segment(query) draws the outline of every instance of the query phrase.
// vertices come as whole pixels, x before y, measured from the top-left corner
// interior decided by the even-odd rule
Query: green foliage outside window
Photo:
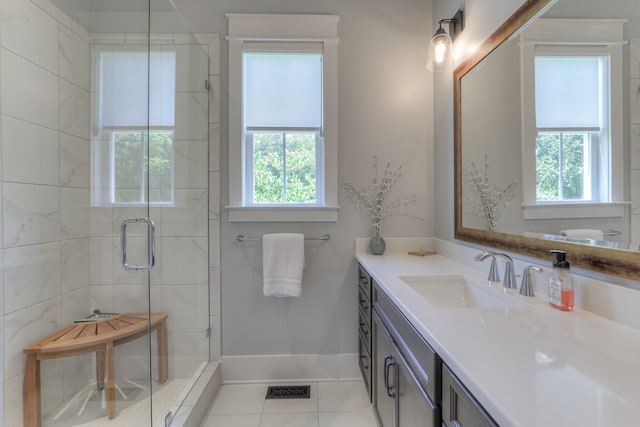
[[[149,190],[148,201],[152,203],[166,203],[172,201],[173,185],[173,132],[150,132],[149,137],[149,143],[147,148],[146,139],[147,132],[141,131],[134,132],[114,132],[113,136],[114,174],[115,185],[114,192],[114,203],[143,203],[147,201],[146,192],[147,185]]]
[[[258,204],[285,203],[316,203],[316,132],[254,132],[253,137],[253,170],[254,188],[253,201]]]
[[[538,201],[584,200],[584,194],[585,150],[586,142],[588,138],[586,134],[582,133],[571,134],[565,133],[540,133],[536,145],[536,197]]]

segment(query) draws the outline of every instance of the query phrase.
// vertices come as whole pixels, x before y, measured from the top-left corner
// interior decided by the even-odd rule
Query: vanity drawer
[[[464,386],[455,376],[445,364],[443,364],[442,381],[443,392],[442,401],[442,419],[444,427],[496,427],[498,426],[471,394],[467,390]]]
[[[371,304],[370,299],[367,298],[365,294],[361,288],[359,288],[358,296],[359,306],[359,310],[361,318],[366,322],[367,327],[371,327]]]
[[[371,352],[371,327],[367,322],[361,310],[359,313],[359,333],[361,342],[363,341],[368,351]]]
[[[370,276],[362,266],[358,264],[358,284],[359,288],[365,296],[367,300],[371,301],[371,295],[372,281]]]
[[[372,397],[371,388],[371,380],[372,378],[371,373],[372,363],[371,354],[366,344],[362,337],[360,337],[359,342],[359,367],[361,371],[369,397],[370,401]]]
[[[440,401],[441,383],[440,363],[438,355],[413,327],[391,300],[379,287],[374,286],[374,309],[381,318],[385,325],[396,339],[396,344],[415,373],[416,379],[434,403]]]

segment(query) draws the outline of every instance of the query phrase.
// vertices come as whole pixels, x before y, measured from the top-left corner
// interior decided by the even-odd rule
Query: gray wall
[[[372,155],[377,154],[381,163],[391,162],[393,166],[402,165],[405,174],[391,195],[415,194],[419,201],[412,211],[424,220],[393,217],[384,223],[383,236],[430,236],[434,234],[432,207],[433,193],[433,125],[431,75],[425,69],[426,47],[432,31],[431,3],[423,0],[398,0],[393,2],[381,0],[329,0],[321,2],[314,0],[267,0],[259,2],[252,0],[175,0],[176,6],[194,33],[227,33],[225,13],[323,13],[340,15],[339,34],[339,184],[347,180],[359,186],[367,185],[371,178]],[[338,222],[325,224],[263,224],[229,223],[224,208],[221,217],[221,237],[222,355],[299,354],[323,354],[356,353],[355,331],[357,322],[354,250],[353,238],[371,236],[371,226],[366,216],[340,191],[340,209]],[[240,233],[253,236],[282,231],[304,233],[309,236],[331,233],[331,241],[324,243],[307,243],[302,297],[297,299],[273,299],[262,296],[262,251],[259,243],[237,243],[234,238]],[[221,106],[221,183],[222,205],[228,201],[227,123],[226,110],[227,101],[226,44],[223,40],[221,47]]]

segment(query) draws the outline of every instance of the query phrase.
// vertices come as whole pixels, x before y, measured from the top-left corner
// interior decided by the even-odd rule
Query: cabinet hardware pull
[[[387,391],[388,397],[395,398],[394,385],[390,384],[389,380],[390,372],[391,367],[395,366],[396,363],[391,355],[385,356],[385,367],[384,374],[385,384]]]
[[[391,359],[392,356],[390,355],[386,355],[384,359],[384,385],[387,390],[388,390],[389,386],[388,369],[389,368],[388,364],[388,360]]]
[[[451,386],[450,391],[450,414],[449,418],[451,422],[453,427],[462,427],[458,421],[458,396],[456,391]]]

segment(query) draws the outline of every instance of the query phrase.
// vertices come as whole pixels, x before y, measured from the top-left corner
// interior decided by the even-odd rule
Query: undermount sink
[[[527,304],[516,297],[504,293],[502,287],[498,284],[498,288],[492,288],[488,284],[474,281],[460,275],[430,275],[426,276],[399,276],[405,282],[430,304],[440,308],[468,308],[491,307],[508,307],[523,306]]]

